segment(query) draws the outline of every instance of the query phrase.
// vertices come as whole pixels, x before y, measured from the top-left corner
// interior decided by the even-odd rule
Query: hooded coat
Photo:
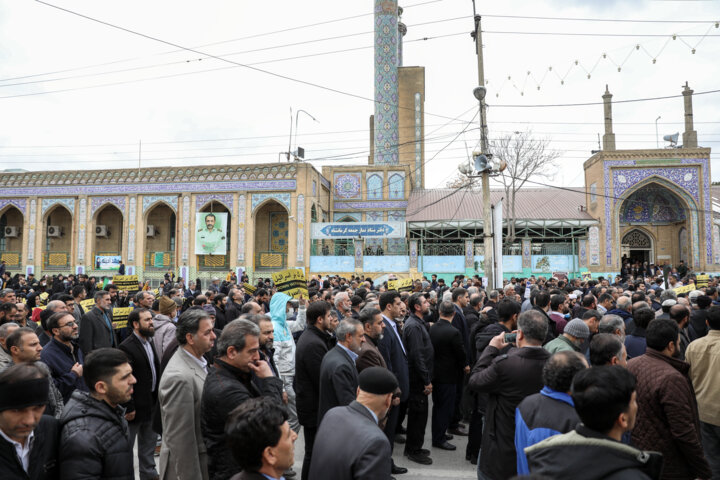
[[[293,300],[290,296],[281,292],[277,292],[271,297],[270,304],[270,314],[274,329],[274,343],[275,347],[274,360],[280,376],[293,376],[295,372],[295,342],[292,333],[304,330],[306,325],[306,308],[300,307],[295,321],[287,321],[287,314],[286,310],[288,301]]]

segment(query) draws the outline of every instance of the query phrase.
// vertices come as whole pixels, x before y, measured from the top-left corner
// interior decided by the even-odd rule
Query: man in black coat
[[[81,478],[109,478],[125,480],[134,480],[132,446],[129,442],[128,424],[124,417],[125,409],[120,405],[130,400],[135,380],[126,355],[118,349],[104,348],[98,349],[87,356],[83,369],[83,376],[91,393],[75,391],[67,404],[60,420],[61,426],[61,434],[59,456],[60,476],[61,480],[69,480]]]
[[[95,306],[88,312],[83,315],[80,325],[79,340],[79,345],[85,355],[98,348],[113,347],[117,347],[117,343],[116,334],[112,325],[112,314],[110,294],[106,291],[100,290],[95,295]]]
[[[378,349],[385,360],[387,367],[397,378],[401,390],[400,401],[405,403],[409,397],[409,371],[406,351],[396,324],[395,318],[401,318],[402,301],[399,292],[391,291],[381,294],[379,304],[385,326],[382,339],[378,342]],[[399,416],[399,406],[393,406],[388,415],[388,419],[384,430],[388,438],[391,450],[394,446],[395,434]],[[392,464],[392,474],[407,473],[406,469]]]
[[[128,421],[130,436],[130,443],[134,445],[136,436],[138,437],[138,462],[140,475],[142,480],[148,480],[158,476],[155,464],[154,455],[157,435],[152,428],[152,413],[157,403],[157,391],[160,375],[160,360],[152,342],[154,331],[152,320],[152,314],[148,309],[140,308],[131,312],[128,318],[128,323],[133,333],[121,343],[119,348],[127,355],[137,382],[135,385],[131,400],[125,405],[127,412],[125,416]]]
[[[409,298],[408,307],[411,313],[404,324],[402,337],[408,353],[409,383],[410,387],[407,411],[408,415],[405,454],[410,458],[420,455],[428,457],[422,453],[422,449],[428,417],[428,396],[432,393],[433,359],[433,347],[429,333],[423,319],[429,308],[429,304],[425,296],[420,293],[415,293]]]
[[[548,291],[540,291],[535,298],[535,306],[531,309],[542,315],[546,320],[548,324],[548,329],[543,345],[556,338],[556,321],[549,317],[548,313],[550,309],[550,305],[551,297]]]
[[[329,304],[323,301],[317,301],[310,304],[307,310],[307,327],[298,340],[295,357],[295,381],[296,403],[299,423],[303,426],[305,449],[302,471],[302,480],[308,480],[313,447],[318,424],[317,420],[320,385],[320,366],[325,355],[335,344],[335,338],[331,335],[337,325],[337,319],[331,313],[331,308]]]
[[[391,472],[391,451],[389,442],[378,426],[386,416],[398,384],[393,374],[383,367],[368,367],[359,376],[359,386],[356,400],[345,406],[335,407],[326,414],[319,428],[310,473],[311,479],[354,480],[389,480]]]
[[[467,359],[472,358],[469,326],[463,311],[469,304],[469,295],[466,289],[460,287],[454,289],[452,293],[452,300],[455,305],[455,314],[451,323],[461,334],[465,354]],[[455,406],[453,415],[451,420],[450,431],[451,434],[462,436],[466,436],[469,434],[460,426],[460,422],[463,418],[463,413],[461,409],[461,404],[463,399],[464,387],[466,380],[463,375],[463,381],[456,384]]]
[[[227,301],[225,308],[225,314],[224,318],[226,324],[234,320],[239,318],[242,313],[242,308],[243,304],[244,294],[241,289],[231,289],[228,294]],[[224,328],[224,326],[220,328]]]
[[[442,302],[439,307],[440,319],[430,328],[430,338],[434,349],[433,384],[432,440],[433,446],[446,450],[455,450],[455,446],[446,441],[446,431],[449,427],[455,404],[455,397],[458,383],[463,381],[464,373],[469,370],[460,332],[450,324],[455,313],[455,306],[450,302]]]
[[[12,366],[0,373],[0,434],[0,477],[11,479],[50,480],[58,477],[57,452],[59,436],[59,425],[56,419],[47,415],[43,415],[48,398],[49,386],[46,375],[38,365],[31,363],[25,363]],[[29,448],[29,455],[19,458],[15,446],[7,439]],[[29,425],[32,429],[26,430]]]
[[[337,406],[347,406],[354,400],[357,393],[358,381],[357,370],[355,364],[361,345],[365,342],[364,329],[361,322],[351,318],[347,318],[341,321],[335,331],[338,341],[335,347],[329,351],[323,358],[320,369],[320,384],[318,410],[318,426],[327,411]]]
[[[259,351],[259,341],[260,331],[257,325],[247,320],[238,320],[227,325],[218,339],[218,356],[208,372],[203,389],[201,408],[201,420],[202,434],[208,453],[208,470],[210,478],[214,480],[227,480],[239,470],[227,445],[225,434],[225,425],[232,410],[249,399],[264,396],[272,398],[282,404],[283,385],[281,380],[274,375],[267,362],[260,360]]]
[[[518,329],[516,341],[517,348],[510,349],[506,355],[499,353],[510,345],[504,341],[504,332],[494,337],[482,354],[474,368],[468,384],[473,391],[487,393],[489,396],[482,439],[479,467],[479,472],[491,479],[507,479],[517,474],[517,461],[514,441],[515,431],[515,409],[524,398],[540,391],[542,387],[542,372],[545,362],[551,356],[542,346],[547,334],[548,324],[545,316],[535,310],[529,310],[520,314],[518,318]]]

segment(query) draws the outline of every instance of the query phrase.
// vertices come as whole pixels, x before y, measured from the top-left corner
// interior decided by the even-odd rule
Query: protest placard
[[[248,283],[243,283],[242,285],[244,289],[247,294],[253,295],[257,289],[256,287]]]
[[[113,308],[112,311],[113,319],[112,324],[114,330],[118,330],[123,329],[127,326],[128,322],[128,318],[130,313],[133,309],[132,307],[124,307],[120,308]]]
[[[690,284],[690,285],[679,287],[672,289],[676,294],[681,294],[685,293],[686,294],[695,290],[695,286],[694,284]]]
[[[139,284],[138,275],[116,275],[112,277],[112,284],[118,288],[119,290],[123,290],[129,293],[136,293],[139,289]]]
[[[95,302],[94,298],[89,298],[91,299],[87,299],[80,302],[80,305],[84,310],[86,312],[90,311],[95,305]]]
[[[294,298],[299,298],[301,294],[304,299],[308,297],[307,285],[305,275],[303,270],[295,269],[289,269],[272,274],[272,280],[276,287],[278,292],[284,293]]]
[[[411,292],[413,289],[413,278],[405,278],[407,279],[392,280],[388,281],[388,290],[394,290],[400,292]]]
[[[701,275],[697,275],[696,279],[697,281],[697,288],[704,288],[708,287],[709,279],[709,275],[703,274]]]

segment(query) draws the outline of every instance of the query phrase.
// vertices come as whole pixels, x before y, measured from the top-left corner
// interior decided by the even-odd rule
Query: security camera
[[[478,101],[482,101],[485,98],[487,89],[483,86],[479,86],[475,88],[474,87],[473,93],[475,97]]]

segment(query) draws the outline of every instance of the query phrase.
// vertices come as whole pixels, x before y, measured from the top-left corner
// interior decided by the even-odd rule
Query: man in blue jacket
[[[569,351],[560,351],[551,356],[544,366],[542,374],[544,386],[540,393],[534,394],[527,397],[517,406],[515,413],[515,444],[517,455],[517,475],[528,475],[529,471],[524,449],[549,437],[571,431],[576,427],[580,420],[574,408],[574,404],[570,394],[573,379],[576,373],[588,367],[585,358],[577,352]]]

